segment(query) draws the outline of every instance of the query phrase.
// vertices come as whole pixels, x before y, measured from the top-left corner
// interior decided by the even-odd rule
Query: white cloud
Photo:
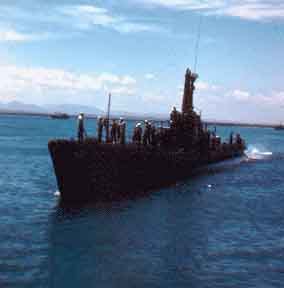
[[[118,76],[113,74],[105,73],[101,73],[103,74],[99,75],[98,80],[101,82],[107,82],[115,84],[119,84],[126,85],[136,84],[136,79],[130,76]]]
[[[250,92],[242,90],[236,89],[232,91],[232,96],[237,100],[241,101],[245,101],[249,100],[251,95]]]
[[[44,5],[35,6],[31,10],[29,5],[25,6],[7,5],[0,5],[0,13],[1,17],[0,30],[0,42],[8,41],[19,42],[31,41],[62,38],[67,38],[86,31],[90,31],[96,27],[101,27],[105,29],[113,30],[122,34],[154,31],[153,32],[165,31],[154,24],[145,23],[141,20],[130,19],[128,16],[123,16],[104,8],[93,5],[80,5],[62,4],[51,4],[45,7]]]
[[[121,87],[115,87],[110,90],[111,93],[117,95],[123,96],[127,96],[134,95],[136,93],[136,89],[133,87],[123,86],[119,86]]]
[[[155,75],[151,73],[148,73],[144,75],[144,78],[148,80],[153,80],[157,77]]]
[[[273,91],[268,94],[262,93],[255,93],[252,91],[247,90],[238,88],[231,88],[223,87],[219,85],[211,84],[207,82],[197,81],[196,86],[195,99],[199,105],[208,104],[214,104],[223,105],[226,103],[229,105],[233,105],[238,102],[245,102],[248,104],[264,107],[268,105],[275,108],[280,106],[284,106],[284,91]],[[181,86],[179,89],[183,89]]]
[[[153,5],[162,6],[169,8],[171,8],[181,10],[195,10],[212,9],[213,7],[217,8],[224,3],[222,2],[224,1],[214,0],[207,0],[201,1],[203,0],[138,0],[138,1]]]
[[[228,16],[237,17],[248,20],[253,20],[258,21],[284,18],[284,4],[282,0],[215,0],[136,0],[148,5],[159,6],[171,9],[180,10],[188,10],[199,11],[205,14],[214,15],[221,15]]]
[[[277,1],[273,2],[265,1],[248,1],[242,1],[242,2],[226,6],[212,13],[223,15],[237,17],[249,20],[253,20],[258,21],[264,20],[279,19],[284,18],[284,7],[283,2]]]
[[[112,91],[117,94],[125,94],[130,95],[132,90],[133,93],[136,81],[133,77],[126,75],[121,76],[108,73],[96,74],[82,74],[74,73],[60,69],[35,68],[11,66],[0,66],[0,99],[5,100],[4,97],[18,97],[18,100],[22,100],[21,97],[28,97],[27,95],[31,94],[35,96],[42,96],[43,94],[47,97],[61,93],[62,95],[71,94],[81,97],[81,93],[91,93],[100,92],[105,93],[105,90]]]
[[[160,104],[164,103],[165,105],[166,96],[161,93],[144,93],[141,97],[141,98],[144,103],[155,104]]]
[[[200,91],[206,91],[210,92],[209,91],[213,92],[222,90],[223,89],[220,85],[212,84],[209,83],[204,81],[198,80],[195,85],[196,89]]]
[[[19,33],[15,31],[11,30],[6,30],[8,31],[0,31],[0,42],[21,42],[26,41],[31,39],[32,38],[28,35]]]
[[[0,95],[0,99],[2,103],[8,103],[13,101],[17,101],[17,97],[13,94],[9,94],[9,92],[5,92],[7,93],[5,94]]]
[[[153,25],[148,25],[144,23],[136,22],[128,20],[126,17],[111,14],[111,12],[104,8],[102,8],[92,5],[67,5],[58,9],[63,15],[67,16],[72,17],[72,23],[81,29],[90,29],[94,26],[99,26],[115,30],[118,32],[123,33],[143,32],[148,31],[157,30],[158,28]]]
[[[259,103],[261,103],[264,105],[271,105],[277,107],[283,107],[284,105],[284,91],[272,91],[272,93],[270,94],[260,94],[256,95],[256,97]]]
[[[210,90],[210,86],[209,83],[201,81],[199,81],[195,84],[196,88],[197,89],[202,91],[206,91]]]
[[[132,17],[119,14],[108,9],[93,5],[81,4],[77,5],[61,4],[48,5],[48,10],[35,8],[32,11],[22,6],[0,6],[1,22],[4,26],[0,27],[0,42],[18,42],[31,41],[62,37],[69,37],[79,32],[92,30],[95,26],[113,30],[123,34],[143,32],[160,32],[177,37],[177,34],[172,33],[164,27],[160,25],[155,25],[153,21],[149,23],[142,19],[137,20]],[[178,10],[189,10],[199,12],[205,15],[216,15],[234,17],[250,20],[259,21],[278,19],[284,19],[284,0],[183,0],[134,0],[137,2],[155,7],[161,7]],[[209,39],[208,42],[215,40]]]

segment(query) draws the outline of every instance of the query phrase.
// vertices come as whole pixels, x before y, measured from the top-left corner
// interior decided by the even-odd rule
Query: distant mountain
[[[16,111],[22,112],[39,113],[47,113],[47,110],[44,108],[40,106],[32,104],[27,104],[17,101],[10,101],[12,102],[4,103],[0,103],[0,110],[5,111],[17,112]]]
[[[0,103],[0,113],[12,113],[19,114],[23,113],[40,114],[67,113],[69,115],[78,115],[81,111],[87,115],[94,116],[100,115],[101,116],[105,116],[106,112],[93,106],[82,105],[78,104],[48,104],[43,106],[32,104],[26,104],[19,101],[13,101],[6,103]],[[161,114],[145,113],[139,113],[131,112],[116,110],[112,110],[110,116],[116,118],[123,117],[129,119],[135,119],[139,120],[148,119],[148,120],[153,119],[167,119],[168,115]]]
[[[78,104],[60,104],[58,105],[54,104],[50,104],[42,106],[33,104],[26,104],[22,102],[18,101],[12,101],[7,103],[1,103],[0,101],[0,112],[13,112],[18,113],[16,112],[22,113],[20,112],[28,113],[49,114],[58,112],[65,113],[72,115],[76,115],[82,112],[86,114],[97,115],[101,115],[105,113],[101,110],[93,106],[82,105]]]

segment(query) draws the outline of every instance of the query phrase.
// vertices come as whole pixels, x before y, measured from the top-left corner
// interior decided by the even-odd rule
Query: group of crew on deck
[[[146,119],[143,126],[140,122],[135,125],[132,136],[132,141],[134,144],[147,146],[148,145],[156,146],[161,144],[176,147],[192,147],[192,145],[203,146],[205,150],[207,149],[218,150],[221,146],[227,144],[221,143],[221,138],[216,135],[216,128],[212,132],[208,130],[206,126],[202,125],[200,117],[201,116],[193,112],[185,116],[174,107],[170,116],[170,127],[156,129],[155,125]],[[114,119],[110,120],[106,118],[98,117],[97,120],[97,139],[99,143],[105,142],[115,144],[126,144],[126,122],[122,117],[118,120]],[[86,134],[84,126],[84,114],[80,113],[78,117],[78,138],[79,142],[83,141]],[[237,143],[238,144],[242,144],[242,140],[241,135],[230,133],[229,144]]]
[[[141,123],[137,123],[134,129],[133,135],[132,138],[133,143],[140,145],[142,142],[144,146],[146,145],[150,145],[150,144],[155,146],[157,143],[157,135],[155,125],[150,122],[151,121],[145,120],[144,123],[144,131],[143,131]]]
[[[125,120],[121,117],[117,121],[116,119],[110,120],[106,118],[98,117],[97,120],[97,139],[99,143],[105,142],[115,144],[125,144],[126,140],[126,124]],[[156,145],[156,129],[154,124],[147,120],[144,120],[144,132],[140,122],[135,125],[132,138],[133,143],[140,145],[140,144],[147,145]],[[87,136],[86,131],[84,125],[84,114],[80,113],[78,117],[78,138],[79,142],[83,142],[84,138]]]
[[[120,117],[119,121],[113,119],[111,125],[109,125],[109,120],[106,118],[98,117],[97,124],[98,138],[98,142],[102,143],[103,139],[103,132],[105,128],[105,135],[106,141],[114,144],[116,143],[125,144],[126,130],[126,124],[125,120],[121,117]],[[109,129],[110,126],[110,131]]]

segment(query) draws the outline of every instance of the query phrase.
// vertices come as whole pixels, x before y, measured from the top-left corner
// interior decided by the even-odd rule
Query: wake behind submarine
[[[208,130],[206,125],[202,123],[201,116],[194,111],[193,100],[194,84],[199,75],[186,69],[183,99],[181,113],[175,109],[170,113],[170,127],[155,127],[145,123],[144,134],[140,125],[136,125],[132,142],[125,142],[125,122],[120,126],[113,120],[109,134],[110,123],[109,112],[105,120],[98,120],[98,137],[90,138],[84,137],[84,130],[83,115],[79,115],[78,140],[60,139],[50,140],[48,145],[61,197],[62,203],[73,203],[107,201],[113,201],[132,198],[150,191],[176,183],[189,177],[195,169],[208,164],[218,162],[243,155],[245,148],[245,143],[238,133],[234,140],[231,134],[229,143],[222,142],[220,138]],[[102,139],[102,128],[106,128],[106,140]],[[115,132],[118,126],[117,135]]]

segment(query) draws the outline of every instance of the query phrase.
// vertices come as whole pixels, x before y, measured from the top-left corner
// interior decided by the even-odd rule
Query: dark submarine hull
[[[60,193],[62,202],[69,203],[112,201],[135,198],[135,197],[146,194],[150,191],[157,188],[165,187],[187,178],[199,167],[212,163],[216,163],[228,159],[241,156],[245,149],[244,145],[236,144],[228,144],[220,150],[209,150],[205,152],[197,151],[170,151],[151,146],[141,146],[134,144],[124,144],[126,145],[99,143],[95,140],[87,140],[81,143],[74,140],[51,140],[48,144],[49,151],[51,156]]]

